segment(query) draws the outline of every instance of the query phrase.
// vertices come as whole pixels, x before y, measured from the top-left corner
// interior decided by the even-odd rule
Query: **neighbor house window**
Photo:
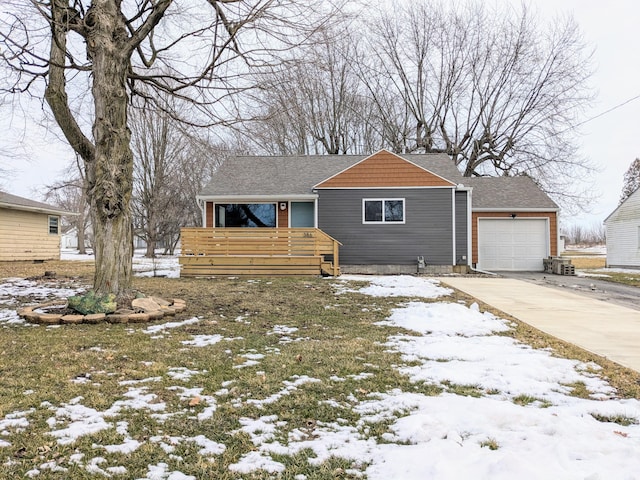
[[[49,234],[56,234],[56,236],[59,232],[59,217],[57,216],[49,216],[48,218]]]
[[[405,223],[405,203],[404,199],[363,199],[363,223]]]
[[[276,204],[272,203],[266,204],[216,204],[216,210],[215,227],[276,227]]]

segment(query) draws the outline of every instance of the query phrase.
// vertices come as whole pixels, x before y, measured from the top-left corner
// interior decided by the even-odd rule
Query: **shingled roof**
[[[303,156],[241,156],[228,158],[219,168],[208,185],[204,188],[199,197],[204,198],[219,197],[275,197],[312,195],[314,186],[366,159],[369,155],[307,155]],[[446,154],[402,154],[401,157],[455,184],[462,184],[473,188],[472,210],[556,210],[560,208],[528,177],[463,177]]]
[[[219,168],[208,185],[201,192],[200,197],[307,195],[311,195],[314,186],[369,157],[369,155],[310,155],[306,156],[241,156],[228,158]],[[445,154],[422,154],[420,155],[402,155],[401,157],[427,170],[456,184],[462,182],[462,178],[456,167]]]
[[[75,215],[74,213],[66,211],[58,207],[25,198],[0,191],[0,208],[5,208],[43,213],[55,215]]]
[[[462,184],[473,187],[472,206],[473,210],[549,210],[556,210],[560,207],[547,196],[531,178],[526,176],[516,177],[486,177],[464,178]]]

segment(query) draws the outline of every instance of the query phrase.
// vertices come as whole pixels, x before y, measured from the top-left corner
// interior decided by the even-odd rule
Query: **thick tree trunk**
[[[92,88],[95,110],[93,133],[95,144],[95,159],[86,164],[91,214],[93,222],[96,269],[94,280],[94,289],[98,294],[114,293],[118,298],[127,295],[131,289],[133,244],[132,217],[130,207],[132,192],[133,158],[130,146],[130,133],[127,123],[127,103],[126,76],[129,65],[126,43],[127,35],[120,13],[118,0],[95,0],[84,21],[88,29],[87,49],[93,63],[93,84]]]

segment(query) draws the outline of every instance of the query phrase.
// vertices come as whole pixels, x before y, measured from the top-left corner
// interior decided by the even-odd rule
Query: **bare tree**
[[[178,121],[167,113],[168,108],[161,110],[144,102],[138,102],[128,119],[132,134],[132,146],[134,158],[134,179],[132,203],[134,219],[134,234],[146,242],[146,257],[154,258],[156,249],[161,242],[167,252],[173,252],[180,235],[180,228],[188,225],[192,226],[201,223],[201,211],[195,200],[196,196],[205,185],[226,154],[226,148],[213,145],[207,138],[202,138],[201,131]],[[174,98],[168,97],[166,102],[172,102]]]
[[[29,90],[38,95],[39,80],[46,80],[45,98],[67,141],[84,162],[95,241],[96,269],[93,287],[98,294],[114,293],[119,297],[126,297],[131,287],[133,247],[131,201],[133,182],[133,162],[127,118],[131,98],[141,94],[153,102],[156,92],[165,92],[190,105],[189,120],[193,124],[210,125],[237,118],[237,105],[234,94],[251,87],[242,75],[251,68],[272,64],[275,54],[283,52],[306,37],[318,16],[310,8],[316,5],[321,9],[325,4],[287,0],[196,0],[185,5],[173,0],[141,0],[134,2],[106,0],[10,0],[3,3],[7,11],[0,26],[0,57],[15,73],[7,89],[16,92]],[[89,109],[77,111],[68,90],[69,85],[90,87],[92,102]],[[90,133],[82,121],[89,118]]]
[[[572,224],[568,230],[568,239],[570,244],[575,245],[602,245],[606,243],[606,228],[602,222],[595,221],[590,224]]]
[[[146,257],[154,258],[157,244],[164,233],[161,227],[166,223],[164,219],[168,218],[175,203],[172,197],[180,165],[185,160],[184,156],[187,139],[176,126],[174,120],[167,114],[143,103],[131,112],[129,123],[132,133],[132,147],[134,158],[133,210],[134,220],[134,234],[146,242]]]
[[[65,179],[46,186],[45,199],[61,207],[67,211],[77,213],[77,216],[73,216],[63,217],[63,228],[74,229],[77,235],[78,250],[80,254],[86,254],[86,243],[93,244],[92,239],[89,206],[87,199],[86,179],[80,159],[77,159],[77,161],[66,169],[64,176]]]
[[[633,193],[640,187],[640,158],[636,158],[631,164],[627,170],[624,175],[623,185],[623,189],[619,203],[621,203]]]
[[[589,163],[576,155],[575,134],[571,127],[581,110],[592,99],[586,83],[591,73],[589,66],[590,53],[586,49],[576,25],[571,19],[557,20],[544,28],[524,5],[520,11],[493,8],[483,3],[454,4],[449,8],[440,3],[425,1],[402,7],[394,5],[395,14],[376,17],[369,28],[369,48],[375,53],[368,57],[361,55],[360,74],[379,108],[386,143],[396,151],[448,153],[465,176],[529,174],[549,192],[562,198],[573,197],[575,179],[590,171]]]
[[[334,24],[329,28],[322,29],[313,37],[312,45],[305,50],[301,60],[290,65],[288,69],[266,76],[263,81],[262,95],[257,99],[263,117],[250,131],[251,137],[259,144],[259,148],[275,154],[337,154],[369,152],[380,145],[379,138],[372,129],[369,121],[372,108],[370,99],[364,95],[363,87],[352,66],[355,61],[356,49],[356,36],[343,25]]]

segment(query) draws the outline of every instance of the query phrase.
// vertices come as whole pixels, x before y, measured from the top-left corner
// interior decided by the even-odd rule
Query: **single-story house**
[[[638,189],[623,201],[604,221],[606,232],[606,267],[633,268],[640,268],[640,189]]]
[[[54,206],[13,195],[0,191],[0,261],[33,260],[47,260],[60,259],[61,227],[61,215],[74,215],[74,214]]]
[[[487,270],[543,270],[543,258],[557,254],[558,238],[557,219],[558,207],[529,177],[463,178],[448,156],[440,154],[399,155],[383,150],[369,156],[334,155],[310,156],[243,156],[229,158],[216,172],[208,186],[197,196],[203,211],[202,225],[206,228],[241,227],[318,228],[340,242],[340,264],[343,272],[415,273],[424,264],[427,271],[444,273],[454,269],[470,267]]]

